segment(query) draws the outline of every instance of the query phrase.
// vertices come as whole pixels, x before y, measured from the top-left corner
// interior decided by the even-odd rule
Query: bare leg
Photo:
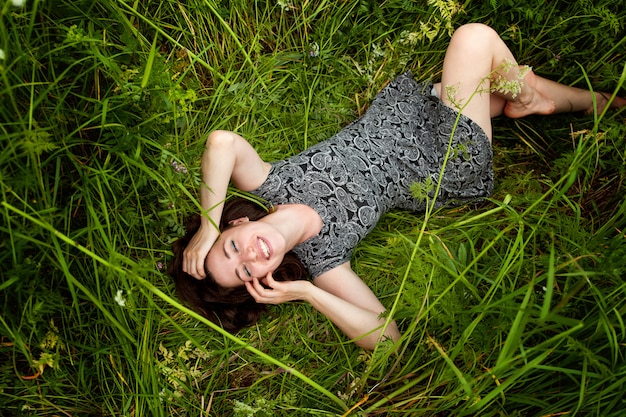
[[[537,76],[531,71],[525,72],[517,64],[511,52],[496,32],[487,26],[475,23],[462,26],[453,35],[444,60],[442,82],[436,88],[443,102],[449,106],[457,109],[480,125],[491,140],[492,135],[491,118],[501,114],[516,118],[534,114],[551,114],[556,112],[585,111],[593,110],[593,95],[588,91],[563,85]],[[510,81],[519,86],[519,91],[515,93],[499,92],[491,94],[492,80],[499,77],[506,81]],[[605,107],[610,95],[595,92],[599,112]],[[626,100],[616,97],[611,107],[618,107],[626,105]]]
[[[529,73],[525,81],[532,85],[535,90],[544,92],[554,99],[555,105],[554,113],[573,112],[582,111],[589,114],[593,112],[593,97],[590,91],[564,85],[538,76],[533,73]],[[504,109],[504,114],[510,117],[515,118],[522,117],[527,115],[523,106],[519,106],[514,102],[508,102]],[[602,112],[608,103],[612,94],[598,92],[594,92],[598,113]],[[616,97],[611,104],[611,108],[617,108],[626,105],[626,100],[620,97]]]
[[[580,89],[563,85],[553,81],[538,76],[533,73],[529,73],[528,77],[534,77],[534,82],[535,88],[545,91],[552,90],[556,96],[554,113],[583,111],[586,114],[590,114],[594,111],[591,93],[587,90]],[[519,118],[528,115],[523,105],[518,106],[513,102],[506,101],[507,99],[496,93],[492,93],[490,99],[490,114],[492,118],[505,114],[509,117],[514,118]],[[612,94],[600,92],[594,92],[596,99],[597,112],[601,113],[609,102]],[[618,108],[626,105],[626,99],[616,96],[610,104],[610,108]],[[435,83],[434,86],[440,98],[441,96],[441,83]]]
[[[503,114],[505,105],[507,101],[502,97],[495,94],[491,94],[490,99],[490,115],[492,119]],[[441,83],[434,83],[434,87],[437,93],[438,97],[442,97],[442,87]]]
[[[493,109],[490,89],[495,70],[498,76],[510,81],[517,81],[522,90],[517,94],[497,94],[504,99],[520,103],[528,113],[550,113],[554,111],[555,105],[553,101],[546,98],[533,89],[529,82],[521,82],[520,69],[511,52],[496,32],[486,25],[474,23],[465,25],[457,29],[451,39],[443,64],[441,100],[447,105],[457,109],[477,123],[492,139],[491,115],[500,113],[499,105],[503,105],[505,101],[496,101]],[[505,112],[508,104],[500,109]],[[528,81],[528,75],[524,81]]]

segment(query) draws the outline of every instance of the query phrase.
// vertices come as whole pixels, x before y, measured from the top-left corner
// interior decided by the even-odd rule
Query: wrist
[[[306,302],[310,304],[313,304],[315,297],[315,292],[322,290],[312,282],[307,280],[301,280],[297,282],[302,283],[300,298],[301,300]]]
[[[213,223],[210,219],[204,216],[201,216],[200,226],[197,232],[206,235],[215,234],[215,235],[219,234],[218,226],[214,224]]]

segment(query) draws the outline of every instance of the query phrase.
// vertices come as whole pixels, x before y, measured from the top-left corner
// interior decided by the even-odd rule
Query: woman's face
[[[245,218],[233,222],[234,226],[222,232],[210,251],[204,263],[218,285],[229,288],[240,286],[254,277],[261,279],[266,277],[268,273],[273,272],[281,263],[286,252],[285,238],[272,226],[262,221],[250,221]]]

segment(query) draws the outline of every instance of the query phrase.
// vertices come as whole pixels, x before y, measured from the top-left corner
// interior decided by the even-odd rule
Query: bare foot
[[[600,114],[603,112],[608,102],[612,95],[608,93],[596,92],[595,95],[596,97],[597,113]],[[626,99],[622,98],[623,97],[616,96],[610,104],[610,108],[619,108],[626,105]],[[592,106],[583,112],[588,115],[594,112],[593,106]]]
[[[510,118],[519,118],[534,114],[539,114],[546,115],[551,114],[555,111],[556,105],[554,101],[543,96],[537,89],[537,81],[536,76],[533,71],[529,71],[525,76],[522,82],[522,92],[514,99],[509,99],[504,108],[504,114]]]

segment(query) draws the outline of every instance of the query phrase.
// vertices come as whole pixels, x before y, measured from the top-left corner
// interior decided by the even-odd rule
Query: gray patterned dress
[[[273,163],[268,178],[254,193],[274,205],[287,204],[305,204],[316,210],[323,220],[323,227],[318,235],[295,247],[294,251],[314,278],[349,260],[355,247],[373,228],[384,213],[394,208],[416,211],[424,211],[426,202],[413,197],[409,188],[415,183],[432,182],[436,187],[450,143],[450,135],[459,114],[432,95],[432,83],[418,84],[408,72],[396,78],[377,94],[366,113],[334,136],[294,156]],[[436,201],[436,208],[446,204],[459,204],[490,195],[493,189],[492,148],[486,134],[475,122],[462,115],[458,121]]]

